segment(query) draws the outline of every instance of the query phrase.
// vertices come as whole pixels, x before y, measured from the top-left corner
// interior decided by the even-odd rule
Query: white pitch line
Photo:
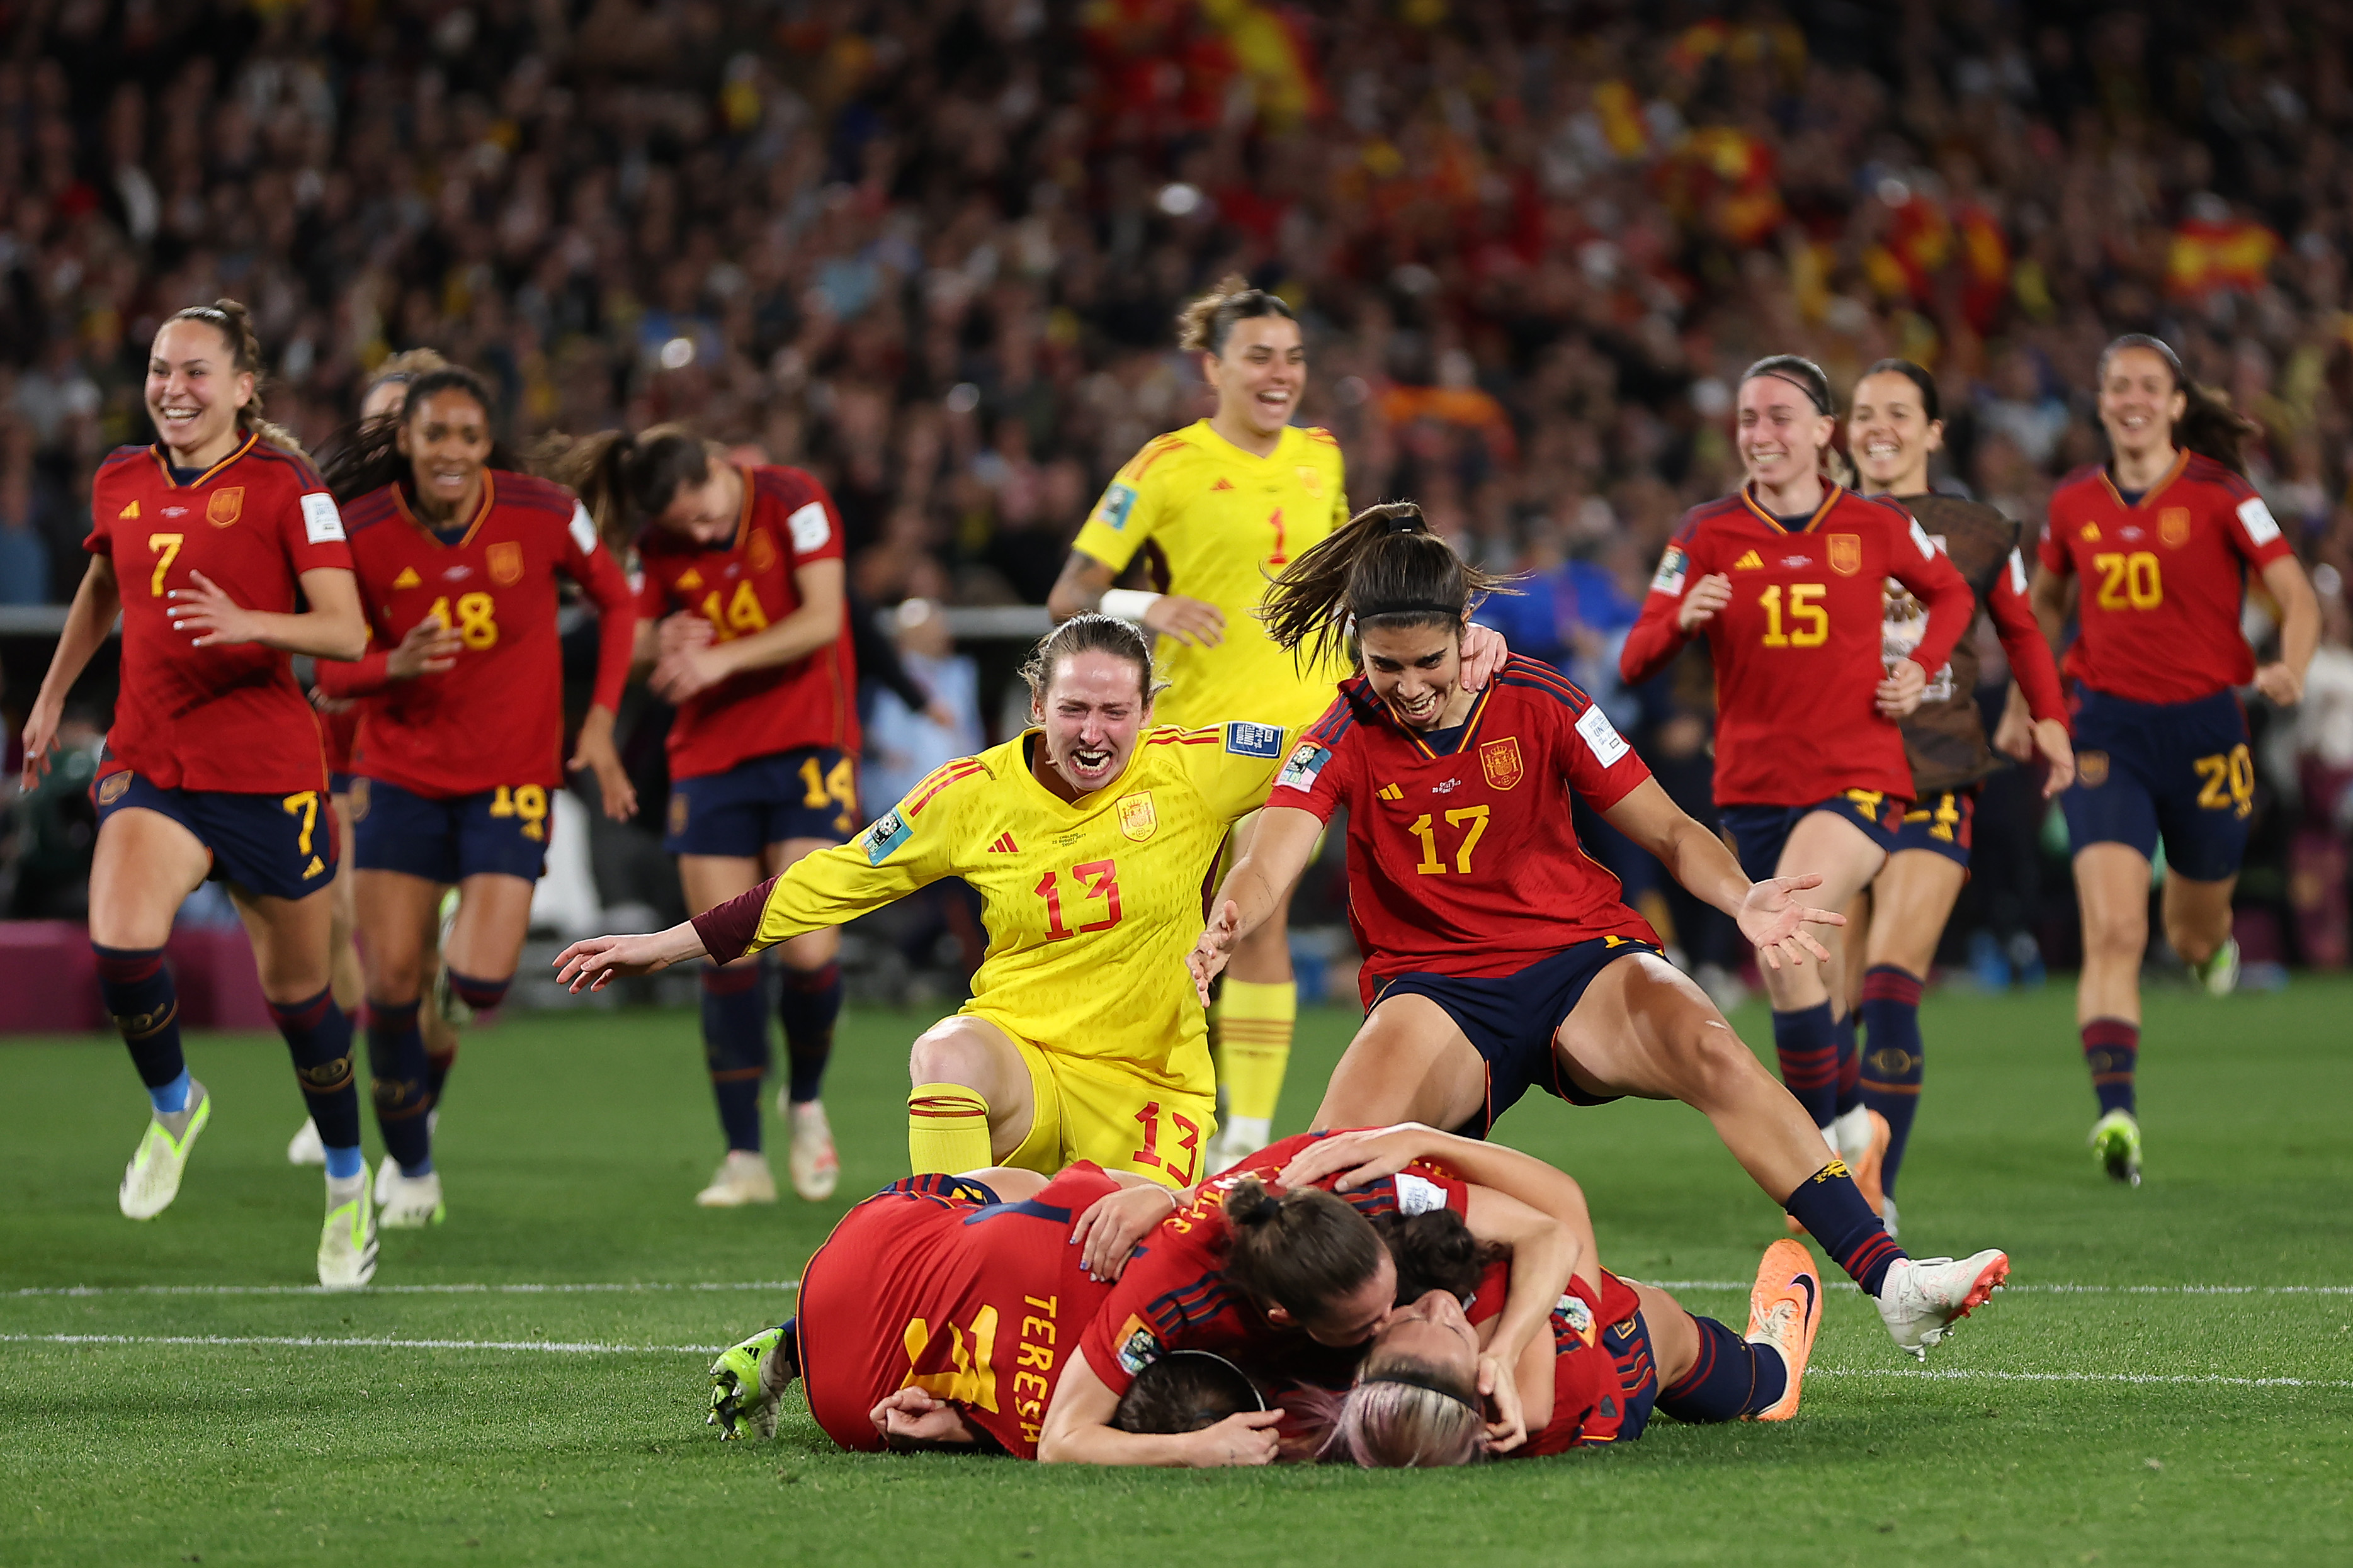
[[[2247,1286],[2195,1284],[2171,1285],[2118,1285],[2064,1283],[2010,1282],[1999,1288],[2005,1293],[2158,1295],[2288,1295],[2353,1296],[2353,1285],[2309,1285]],[[1724,1280],[1642,1280],[1667,1290],[1746,1292],[1752,1289],[1752,1282]],[[1824,1280],[1824,1288],[1852,1291],[1859,1289],[1852,1280]]]
[[[2253,1378],[2219,1374],[2184,1374],[2010,1372],[1974,1369],[1923,1368],[1835,1368],[1810,1366],[1807,1377],[1822,1376],[1936,1381],[1995,1381],[1999,1382],[2116,1384],[2136,1385],[2206,1384],[2264,1388],[2279,1388],[2353,1389],[2353,1381],[2302,1379],[2283,1377]]]
[[[0,1342],[82,1345],[265,1346],[296,1348],[343,1348],[360,1347],[469,1351],[513,1351],[565,1353],[636,1353],[714,1355],[726,1347],[539,1341],[485,1341],[377,1337],[273,1336],[153,1336],[89,1334],[0,1334]]]
[[[373,1285],[360,1291],[329,1290],[322,1286],[268,1285],[147,1285],[111,1287],[24,1288],[11,1293],[16,1298],[133,1295],[200,1296],[258,1296],[431,1294],[532,1294],[765,1291],[797,1290],[798,1280],[734,1282],[475,1283]]]

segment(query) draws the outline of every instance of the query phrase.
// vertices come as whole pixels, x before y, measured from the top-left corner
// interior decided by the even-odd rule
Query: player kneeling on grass
[[[1546,665],[1514,656],[1486,689],[1473,694],[1460,679],[1460,630],[1477,594],[1495,584],[1429,531],[1414,506],[1376,506],[1293,563],[1268,592],[1267,624],[1284,647],[1314,649],[1347,638],[1362,668],[1283,766],[1248,853],[1226,879],[1190,963],[1202,994],[1298,878],[1332,815],[1346,808],[1351,921],[1361,952],[1366,1020],[1335,1071],[1314,1123],[1322,1128],[1409,1119],[1482,1134],[1532,1086],[1588,1107],[1626,1096],[1681,1100],[1707,1116],[1736,1159],[1872,1296],[1898,1346],[1921,1355],[2005,1279],[2009,1259],[1991,1248],[1964,1259],[1912,1260],[1899,1248],[1798,1100],[1769,1076],[1700,987],[1664,961],[1650,926],[1622,902],[1619,883],[1579,847],[1571,821],[1572,791],[1664,865],[1691,892],[1733,917],[1768,968],[1796,967],[1830,956],[1808,928],[1843,924],[1843,915],[1803,906],[1795,896],[1822,882],[1817,874],[1751,881],[1720,838],[1675,806],[1599,707]]]

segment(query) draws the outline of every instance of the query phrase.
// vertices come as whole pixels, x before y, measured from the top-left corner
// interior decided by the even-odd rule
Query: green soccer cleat
[[[2224,997],[2233,994],[2240,976],[2241,965],[2239,945],[2234,937],[2226,939],[2203,963],[2190,965],[2190,972],[2197,984],[2211,997]]]
[[[187,1109],[170,1119],[182,1124],[176,1136],[162,1115],[152,1116],[139,1146],[127,1167],[118,1193],[119,1210],[126,1217],[140,1221],[153,1218],[172,1204],[179,1189],[186,1163],[195,1139],[207,1124],[212,1103],[205,1087],[191,1079]]]
[[[368,1284],[376,1269],[379,1245],[375,1205],[367,1172],[363,1168],[355,1188],[340,1203],[335,1202],[337,1184],[330,1177],[328,1194],[330,1204],[316,1258],[320,1286],[330,1290],[357,1289]]]
[[[2098,1163],[2111,1179],[2137,1187],[2142,1180],[2142,1138],[2136,1118],[2128,1111],[2119,1110],[2108,1111],[2095,1123],[2088,1141]]]
[[[772,1327],[728,1349],[711,1365],[712,1390],[706,1424],[720,1426],[723,1441],[752,1436],[771,1439],[775,1435],[781,1395],[797,1373],[793,1346],[786,1343],[789,1328]]]

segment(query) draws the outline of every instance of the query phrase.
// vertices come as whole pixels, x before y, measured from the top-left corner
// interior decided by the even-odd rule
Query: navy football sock
[[[167,1108],[154,1097],[168,1094],[187,1074],[181,1046],[175,987],[160,949],[125,950],[92,943],[103,1004],[117,1026],[159,1114],[185,1109],[185,1090],[180,1107]]]
[[[1876,965],[1865,973],[1862,1005],[1869,1048],[1862,1064],[1862,1088],[1864,1102],[1887,1121],[1891,1136],[1881,1170],[1883,1190],[1893,1194],[1917,1107],[1925,1070],[1918,1013],[1924,985],[1920,978],[1895,965]]]
[[[453,1036],[445,1049],[437,1050],[428,1043],[427,1048],[426,1089],[429,1108],[438,1109],[444,1087],[459,1053],[459,1042]]]
[[[359,1173],[360,1112],[353,1065],[351,1019],[335,1003],[330,988],[305,1001],[289,1005],[269,1004],[269,1012],[287,1044],[302,1092],[328,1156],[330,1175],[347,1176]]]
[[[1829,1003],[1788,1012],[1776,1010],[1772,1016],[1776,1051],[1784,1082],[1818,1127],[1828,1127],[1834,1119],[1838,1070],[1837,1046]]]
[[[794,1104],[807,1103],[820,1097],[824,1072],[831,1052],[835,1026],[842,1006],[843,987],[839,964],[831,961],[818,970],[803,971],[785,967],[778,1011],[787,1051],[789,1098]]]
[[[428,1115],[432,1102],[427,1085],[428,1065],[418,1021],[419,1003],[392,1004],[372,999],[368,1003],[367,1041],[376,1119],[386,1148],[405,1176],[422,1176],[432,1170]]]
[[[1771,1344],[1749,1342],[1720,1321],[1694,1314],[1692,1319],[1699,1332],[1699,1349],[1692,1368],[1658,1395],[1657,1409],[1686,1423],[1725,1423],[1767,1408],[1781,1398],[1788,1385],[1788,1363]]]
[[[762,1146],[759,1100],[762,1084],[771,1063],[760,968],[748,964],[736,968],[705,968],[702,977],[702,1015],[706,1057],[719,1115],[730,1151],[759,1152]]]
[[[2140,1026],[2121,1019],[2097,1018],[2081,1026],[2082,1048],[2103,1116],[2115,1110],[2136,1114],[2136,1076]]]
[[[1837,1073],[1834,1114],[1842,1117],[1864,1102],[1860,1084],[1861,1059],[1858,1047],[1856,1015],[1850,1013],[1835,1020],[1833,1030],[1837,1052]]]
[[[1804,1183],[1784,1201],[1784,1207],[1869,1296],[1876,1297],[1888,1267],[1907,1256],[1887,1234],[1883,1221],[1863,1198],[1842,1161],[1833,1160]]]
[[[512,984],[512,976],[491,980],[464,974],[444,964],[450,989],[478,1015],[492,1011],[501,1005]]]

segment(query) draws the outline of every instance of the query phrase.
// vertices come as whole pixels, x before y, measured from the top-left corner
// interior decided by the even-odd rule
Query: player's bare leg
[[[1848,927],[1849,952],[1860,953],[1860,962],[1850,965],[1855,997],[1866,1032],[1862,1083],[1866,1109],[1886,1124],[1888,1141],[1880,1174],[1882,1215],[1893,1235],[1898,1227],[1893,1192],[1918,1101],[1924,1065],[1918,1015],[1919,996],[1949,915],[1967,879],[1967,868],[1948,857],[1926,850],[1907,849],[1893,855],[1866,896],[1873,916],[1866,929]]]
[[[1440,1005],[1423,994],[1405,994],[1380,1001],[1360,1028],[1336,1068],[1311,1126],[1315,1130],[1382,1125],[1414,1120],[1450,1131],[1483,1115],[1486,1091],[1485,1064],[1466,1036]]]
[[[1269,1143],[1287,1068],[1297,1014],[1296,983],[1288,943],[1288,915],[1295,887],[1285,890],[1261,925],[1236,944],[1224,976],[1224,984],[1209,1014],[1210,1041],[1218,1084],[1219,1130],[1207,1154],[1208,1170],[1223,1169]],[[1228,865],[1247,854],[1261,817],[1255,812],[1236,823],[1228,856]]]
[[[821,1097],[823,1076],[832,1050],[834,1032],[844,997],[839,961],[839,928],[828,928],[791,938],[775,949],[782,971],[778,1009],[786,1058],[786,1070],[776,1105],[789,1131],[788,1170],[796,1193],[806,1201],[820,1201],[830,1197],[839,1181],[839,1157]],[[763,876],[780,874],[806,856],[834,847],[830,840],[801,837],[767,846]]]
[[[2081,1042],[2101,1111],[2089,1137],[2096,1161],[2113,1179],[2134,1186],[2139,1184],[2143,1151],[2135,1093],[2141,1009],[2139,977],[2147,941],[2147,903],[2152,871],[2148,859],[2128,845],[2105,840],[2083,846],[2073,859],[2084,947],[2076,1008]]]
[[[1008,1159],[1030,1135],[1036,1110],[1029,1066],[1012,1039],[994,1025],[969,1015],[956,1015],[940,1021],[913,1041],[910,1060],[909,1134],[911,1166],[915,1173],[966,1171]]]
[[[331,795],[330,804],[334,816],[339,851],[336,874],[329,893],[333,902],[333,921],[330,936],[332,993],[336,1005],[349,1016],[356,1016],[364,994],[364,980],[355,942],[356,919],[353,851],[353,826],[348,792]],[[288,1162],[299,1165],[322,1165],[325,1152],[314,1122],[307,1117],[288,1145]]]
[[[2232,931],[2231,902],[2237,877],[2200,881],[2174,873],[2168,876],[2161,893],[2160,909],[2168,942],[2189,966],[2199,984],[2211,995],[2226,995],[2235,989],[2239,968],[2239,955]]]

